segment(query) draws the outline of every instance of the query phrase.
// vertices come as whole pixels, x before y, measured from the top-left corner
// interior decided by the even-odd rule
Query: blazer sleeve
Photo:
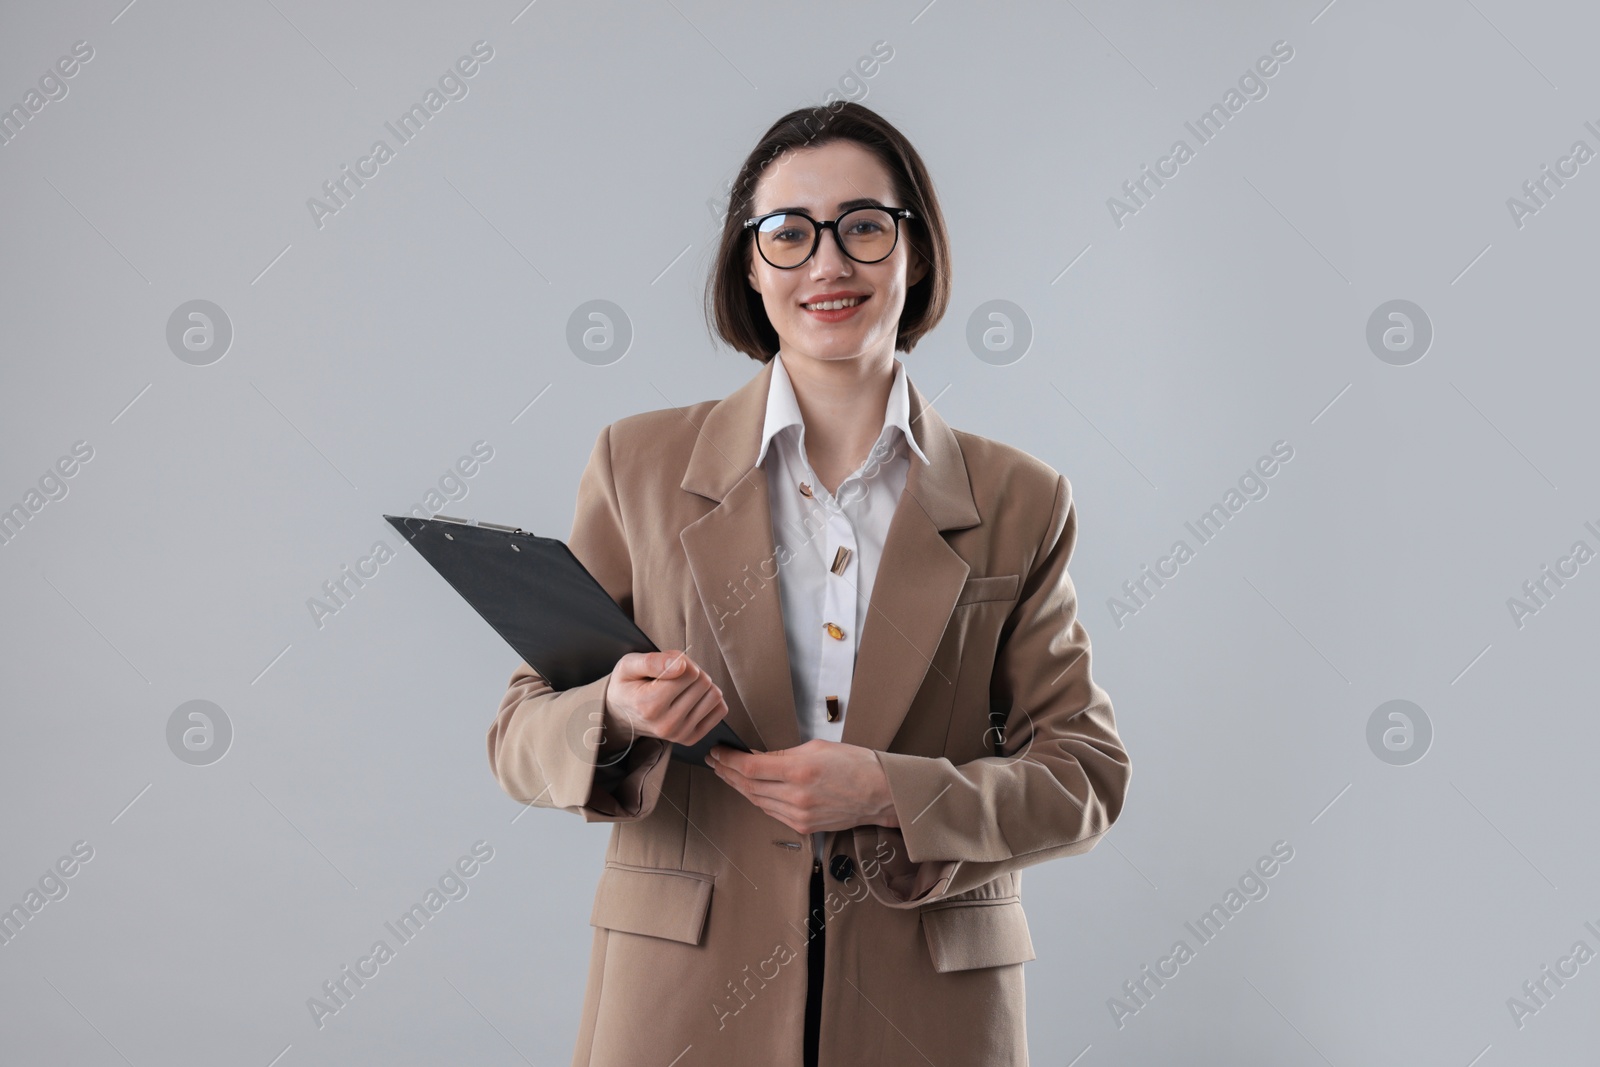
[[[1130,762],[1117,733],[1109,696],[1090,677],[1090,640],[1078,616],[1076,592],[1066,569],[1076,543],[1076,512],[1068,480],[1059,474],[1051,519],[1001,634],[990,691],[994,701],[1007,708],[1002,754],[956,765],[948,759],[879,751],[876,755],[886,775],[900,827],[859,826],[852,829],[857,852],[865,863],[869,890],[883,905],[911,909],[968,891],[1005,874],[1055,858],[1088,852],[1110,828],[1122,809],[1130,779]]]
[[[636,820],[649,815],[655,807],[668,766],[670,744],[657,738],[636,738],[625,746],[599,736],[609,676],[558,692],[525,661],[515,669],[487,737],[489,764],[503,791],[523,804],[567,810],[582,815],[587,822]],[[633,617],[632,564],[614,480],[609,425],[601,431],[580,481],[569,548],[626,612]]]

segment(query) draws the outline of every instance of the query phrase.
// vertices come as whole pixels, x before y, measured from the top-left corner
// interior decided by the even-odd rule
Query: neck
[[[896,371],[896,361],[891,353],[850,359],[822,360],[785,351],[782,356],[804,421],[807,457],[821,475],[826,470],[847,474],[863,463],[882,430],[885,412]]]

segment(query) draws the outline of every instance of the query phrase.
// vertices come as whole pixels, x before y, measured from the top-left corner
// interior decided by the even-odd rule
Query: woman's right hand
[[[647,736],[687,745],[700,741],[728,712],[722,692],[703,670],[678,649],[646,653],[626,653],[612,670],[605,697],[606,737],[625,745],[638,736]]]

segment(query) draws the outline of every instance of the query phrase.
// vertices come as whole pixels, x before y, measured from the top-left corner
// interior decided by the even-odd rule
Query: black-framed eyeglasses
[[[778,269],[794,269],[808,262],[819,247],[823,229],[832,229],[837,243],[845,255],[855,261],[867,264],[879,262],[891,255],[897,246],[900,220],[916,218],[911,210],[869,206],[852,209],[842,214],[836,220],[819,222],[802,212],[774,212],[744,221],[743,228],[755,234],[757,248],[766,262]]]

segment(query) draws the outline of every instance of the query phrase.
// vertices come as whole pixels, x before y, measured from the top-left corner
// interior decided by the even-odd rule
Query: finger
[[[744,773],[724,761],[718,764],[717,768],[724,780],[732,784],[753,801],[794,803],[798,801],[800,794],[799,788],[790,783],[759,779]]]
[[[664,678],[674,678],[683,674],[688,670],[696,669],[683,650],[672,650],[658,654],[661,660],[658,666],[657,676]]]
[[[665,687],[669,695],[661,699],[669,701],[685,687],[708,675],[683,653],[659,653],[657,657],[675,656],[675,659],[661,659],[654,669],[655,673],[645,684],[644,689],[655,692],[657,686]]]
[[[754,804],[757,799],[751,795],[748,780],[738,773],[723,766],[714,769],[721,780],[740,793]]]
[[[697,667],[691,670],[681,670],[672,675],[660,674],[650,679],[640,687],[640,703],[653,702],[652,706],[658,709],[658,715],[668,709],[681,697],[684,692],[703,680],[709,681]],[[679,663],[688,663],[685,659]]]
[[[713,684],[706,691],[690,713],[687,720],[690,731],[691,744],[697,743],[704,738],[722,717],[726,715],[727,709],[720,691]]]
[[[800,788],[792,784],[742,776],[745,784],[745,791],[752,799],[761,802],[794,806],[799,804],[803,795]]]
[[[648,658],[638,653],[625,653],[617,662],[613,669],[613,679],[619,681],[631,681],[643,677],[645,673],[641,665],[641,660],[648,662]]]
[[[708,677],[691,682],[681,687],[667,700],[660,713],[661,721],[666,724],[675,736],[684,736],[684,731],[693,721],[695,711],[704,695],[715,691]]]
[[[678,720],[671,714],[672,702],[676,695],[676,683],[663,683],[663,687],[657,689],[655,680],[634,684],[630,689],[628,702],[632,709],[632,717],[642,731],[651,736],[665,739],[670,737],[673,724]]]
[[[643,682],[651,680],[662,675],[671,662],[668,654],[659,652],[651,653],[634,652],[625,654],[618,662],[615,669],[617,676],[631,682]]]
[[[788,781],[788,764],[782,759],[782,751],[774,753],[744,752],[735,750],[724,755],[724,766],[735,766],[743,775],[752,780],[762,780],[772,782],[781,782]]]
[[[723,782],[749,799],[753,801],[748,792],[748,785],[746,780],[736,772],[730,770],[724,766],[718,766],[714,764],[710,764],[717,775]]]
[[[752,801],[767,814],[783,823],[798,833],[809,833],[799,828],[808,822],[804,812],[792,805],[777,802],[761,797],[751,797]]]

